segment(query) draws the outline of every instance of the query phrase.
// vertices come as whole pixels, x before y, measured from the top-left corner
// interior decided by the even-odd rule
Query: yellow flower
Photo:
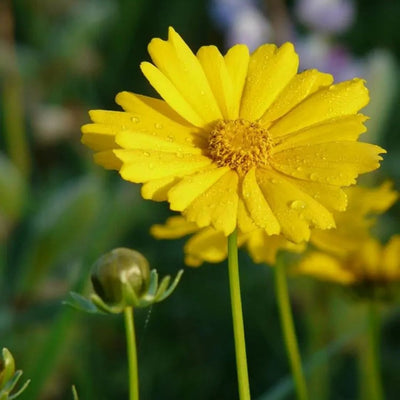
[[[392,189],[392,182],[385,182],[381,186],[374,188],[355,186],[345,189],[345,192],[348,198],[348,206],[345,212],[333,212],[336,223],[336,229],[326,230],[316,229],[312,231],[310,241],[318,249],[335,255],[344,256],[348,253],[356,250],[365,241],[369,239],[371,226],[375,223],[376,215],[381,214],[391,207],[398,198],[398,192]]]
[[[312,70],[298,73],[298,57],[291,43],[286,43],[279,48],[271,44],[262,45],[250,55],[247,46],[235,45],[223,57],[215,46],[202,46],[195,55],[177,33],[170,27],[167,41],[156,38],[150,42],[148,49],[154,65],[148,62],[141,63],[142,72],[163,100],[126,92],[117,94],[116,102],[123,108],[123,112],[96,110],[89,112],[93,123],[82,127],[82,142],[95,151],[95,161],[107,168],[119,170],[123,179],[142,184],[143,198],[169,202],[172,210],[182,212],[186,219],[202,227],[211,226],[228,236],[238,226],[243,231],[251,230],[246,221],[250,220],[269,235],[280,234],[295,242],[309,240],[310,226],[325,229],[334,227],[335,223],[331,210],[345,210],[346,197],[341,188],[355,183],[358,175],[378,168],[383,148],[356,141],[364,130],[365,116],[357,112],[370,101],[363,80],[355,79],[334,85],[331,75]]]
[[[306,257],[297,269],[297,272],[315,277],[321,279],[343,284],[361,284],[377,286],[400,281],[400,235],[395,235],[390,240],[386,246],[382,246],[377,240],[371,238],[356,250],[348,254],[344,257],[340,257],[319,252],[313,252]]]
[[[219,263],[227,258],[227,243],[225,235],[221,231],[217,231],[212,227],[199,228],[194,222],[188,222],[183,216],[174,216],[167,219],[165,225],[153,225],[151,228],[152,235],[159,239],[173,239],[180,238],[186,235],[194,234],[186,243],[184,247],[185,259],[185,263],[189,266],[195,267],[199,266],[204,262],[215,263]],[[261,263],[274,264],[276,259],[276,255],[279,250],[287,250],[295,252],[299,252],[303,251],[305,246],[300,244],[295,244],[287,240],[281,235],[268,236],[264,230],[258,229],[248,233],[238,232],[238,247],[246,246],[254,262]]]

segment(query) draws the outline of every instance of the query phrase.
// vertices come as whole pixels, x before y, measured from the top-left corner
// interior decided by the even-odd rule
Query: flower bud
[[[4,348],[3,348],[0,359],[0,390],[5,386],[10,379],[14,376],[15,372],[15,364],[14,359],[12,355],[8,349]]]
[[[138,298],[146,292],[148,287],[150,275],[150,269],[147,259],[139,252],[126,248],[117,248],[99,258],[93,266],[91,278],[94,289],[97,295],[107,304],[116,304],[124,302],[123,289],[124,285],[129,285]]]

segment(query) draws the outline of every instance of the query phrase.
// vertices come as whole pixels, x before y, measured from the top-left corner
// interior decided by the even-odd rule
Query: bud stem
[[[134,323],[133,307],[126,307],[124,310],[124,314],[126,335],[127,347],[127,351],[129,370],[129,400],[139,400],[139,386],[138,371],[137,358],[136,343]]]
[[[367,318],[368,322],[367,329],[367,338],[366,361],[367,374],[366,376],[367,380],[366,385],[369,386],[369,395],[371,400],[380,400],[384,399],[383,387],[382,384],[380,370],[379,344],[380,326],[380,320],[379,311],[373,299],[369,304],[367,304]]]
[[[237,248],[237,231],[235,230],[228,238],[228,263],[230,287],[233,324],[237,370],[239,393],[240,400],[250,400],[250,393],[248,373],[246,353],[245,340],[242,309],[240,288],[239,271]]]
[[[302,366],[300,354],[294,325],[287,284],[285,267],[282,258],[278,255],[275,267],[275,288],[284,339],[287,353],[290,363],[298,400],[308,400],[308,396],[305,378]]]

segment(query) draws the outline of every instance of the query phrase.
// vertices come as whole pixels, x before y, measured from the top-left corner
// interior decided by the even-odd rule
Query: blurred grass
[[[163,221],[169,213],[167,206],[142,200],[137,186],[122,181],[115,172],[104,171],[92,163],[91,154],[80,143],[80,126],[88,121],[87,110],[94,108],[118,109],[113,100],[118,91],[127,90],[154,95],[138,67],[140,61],[149,59],[145,48],[152,37],[166,37],[168,25],[174,26],[194,50],[205,43],[223,46],[223,36],[210,21],[208,3],[204,1],[106,0],[16,0],[2,2],[0,10],[0,82],[1,86],[0,127],[0,345],[9,347],[26,376],[34,379],[22,399],[71,399],[71,384],[76,384],[80,399],[127,398],[126,365],[122,322],[120,318],[82,315],[63,306],[62,302],[70,290],[89,291],[87,279],[90,266],[98,256],[116,246],[132,247],[144,253],[161,274],[174,273],[183,266],[182,240],[157,242],[147,233],[151,224]],[[137,312],[142,399],[237,399],[231,319],[225,265],[206,265],[198,269],[187,269],[176,293],[167,301],[154,307],[147,324],[148,312]],[[252,393],[254,398],[293,398],[277,313],[270,270],[265,266],[254,266],[245,254],[241,254],[241,274]],[[361,307],[326,284],[315,289],[312,284],[294,280],[292,284],[294,309],[302,353],[306,355],[330,353],[332,340],[361,327]],[[385,0],[381,3],[358,1],[359,17],[349,33],[339,39],[359,55],[365,55],[371,48],[383,47],[395,55],[394,69],[398,75],[400,40],[398,26],[400,11],[398,2]],[[362,344],[358,339],[333,345],[335,355],[326,362],[331,399],[357,398],[356,352]],[[395,307],[387,317],[382,346],[385,384],[388,399],[395,399],[400,390],[396,372],[399,368],[400,336],[392,333],[400,329],[400,310]],[[398,83],[391,85],[394,106],[388,108],[382,143],[389,150],[381,173],[394,178],[396,187],[400,188],[399,160],[400,154],[399,115],[396,111],[400,95]],[[391,231],[399,232],[400,212],[398,205],[388,216]],[[327,303],[319,311],[314,304],[322,290]],[[319,329],[325,316],[329,320],[327,333]],[[315,386],[318,382],[311,373],[310,381]]]

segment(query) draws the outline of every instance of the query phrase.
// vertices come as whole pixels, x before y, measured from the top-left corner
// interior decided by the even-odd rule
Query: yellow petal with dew
[[[156,179],[164,178],[174,176],[179,176],[188,175],[211,164],[212,161],[208,158],[201,155],[194,155],[189,153],[177,152],[172,153],[147,150],[124,150],[114,150],[114,154],[122,161],[123,165],[120,170],[121,176],[126,180],[137,183],[141,183]]]
[[[202,154],[202,148],[185,143],[176,142],[173,136],[162,138],[152,135],[146,133],[130,131],[123,131],[116,135],[115,141],[121,148],[126,149],[155,150],[161,152],[175,152],[195,154]]]
[[[169,177],[153,180],[147,182],[143,184],[141,190],[141,194],[144,199],[147,199],[160,202],[163,201],[167,201],[168,197],[167,196],[168,192],[179,180],[179,178],[175,176]]]
[[[233,95],[233,85],[223,57],[216,46],[202,46],[197,53],[197,57],[203,69],[220,110],[224,119],[237,119],[238,116],[237,111],[237,105],[235,106]]]
[[[205,74],[197,58],[178,34],[170,26],[167,41],[156,38],[152,40],[148,46],[149,53],[155,65],[160,71],[176,88],[185,100],[202,119],[207,124],[221,118],[222,116]]]
[[[240,104],[248,70],[249,56],[249,51],[246,45],[238,44],[229,49],[224,58],[227,70],[229,74],[233,86],[232,97],[232,103],[234,106],[234,115],[237,116],[239,115]]]
[[[251,232],[259,228],[254,222],[249,213],[246,207],[243,199],[241,195],[239,193],[238,208],[238,227],[240,232],[245,233]]]
[[[250,58],[247,78],[242,98],[240,110],[240,117],[247,120],[252,121],[259,119],[271,105],[297,72],[299,59],[291,43],[286,43],[277,49],[275,45],[267,44],[261,46],[253,52]]]
[[[272,155],[270,159],[271,165],[277,170],[292,177],[340,186],[347,186],[356,183],[357,175],[377,169],[381,160],[380,153],[385,153],[385,150],[377,146],[361,142],[346,142],[332,142],[291,148]]]
[[[271,208],[281,227],[281,232],[287,239],[297,243],[304,241],[308,241],[310,236],[310,227],[317,227],[323,229],[329,229],[334,227],[335,223],[332,215],[327,209],[300,188],[285,178],[282,174],[276,173],[271,170],[264,169],[257,171],[256,178],[263,194]]]
[[[185,218],[179,215],[180,216],[172,216],[166,220],[165,224],[156,224],[151,226],[150,231],[151,235],[158,239],[173,239],[180,238],[187,235],[198,231],[199,229],[196,224],[192,222],[188,222]]]
[[[237,223],[238,193],[238,176],[236,172],[229,170],[206,191],[200,195],[185,209],[184,214],[187,219],[194,222],[201,227],[212,225],[215,229],[223,232],[226,236],[233,232],[236,227]]]
[[[300,130],[278,138],[274,147],[274,152],[279,152],[283,150],[295,147],[338,141],[356,141],[361,134],[366,131],[364,123],[368,118],[361,114],[356,114],[337,118],[318,124]]]
[[[242,183],[242,195],[248,211],[254,222],[260,227],[265,229],[267,233],[271,235],[280,233],[280,226],[276,217],[273,213],[260,188],[257,182],[254,167],[245,176]]]
[[[363,80],[356,78],[350,81],[347,81],[321,89],[308,97],[280,119],[269,128],[269,132],[274,138],[288,134],[309,126],[338,117],[355,114],[369,102],[369,96]]]
[[[169,199],[171,209],[177,211],[182,211],[188,207],[194,200],[205,192],[225,174],[230,170],[227,167],[219,168],[213,165],[211,167],[197,173],[198,174],[191,175],[183,179],[168,192],[168,201]]]
[[[188,121],[183,118],[175,111],[163,100],[126,91],[122,91],[116,95],[115,100],[125,111],[134,114],[134,116],[138,117],[146,115],[149,119],[163,123],[164,122],[176,122],[178,130],[181,125],[194,128]]]
[[[269,125],[271,121],[274,121],[280,118],[288,112],[307,97],[321,88],[332,84],[333,80],[332,75],[320,72],[314,69],[311,69],[295,75],[279,95],[272,105],[267,110],[261,118],[259,122],[262,125]]]

